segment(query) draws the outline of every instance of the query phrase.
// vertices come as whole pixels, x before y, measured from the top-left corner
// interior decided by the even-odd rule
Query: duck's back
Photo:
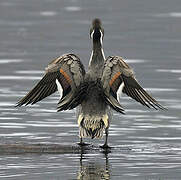
[[[108,128],[109,126],[108,116],[107,109],[108,111],[107,106],[105,102],[102,90],[102,85],[101,85],[99,80],[95,81],[90,81],[86,83],[88,83],[86,91],[86,95],[79,108],[80,108],[78,119],[78,123],[80,127],[80,137],[88,137],[95,138],[93,137],[100,138],[103,136],[104,129]]]
[[[105,113],[106,105],[104,98],[103,89],[102,90],[102,85],[99,78],[97,80],[93,81],[88,81],[86,82],[87,86],[86,91],[86,95],[81,105],[82,107],[82,112],[85,114],[89,114],[93,116],[94,115],[100,115]]]
[[[85,77],[86,89],[86,95],[79,108],[80,108],[78,119],[78,121],[80,128],[80,137],[88,137],[95,138],[93,137],[100,138],[104,135],[103,134],[104,130],[109,127],[108,114],[108,110],[104,97],[104,95],[101,81],[100,80],[102,75],[102,71],[104,64],[100,65],[98,69],[97,67],[93,68],[89,67],[89,71],[87,73]]]

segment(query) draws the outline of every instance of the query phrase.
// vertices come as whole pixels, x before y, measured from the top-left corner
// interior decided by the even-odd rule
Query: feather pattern
[[[117,56],[109,56],[106,60],[102,78],[101,81],[102,81],[105,93],[107,96],[107,101],[112,104],[112,105],[115,110],[119,110],[115,108],[119,105],[115,105],[118,103],[119,97],[117,97],[118,93],[117,92],[122,83],[123,89],[122,87],[122,92],[126,94],[132,98],[136,100],[136,101],[149,108],[151,107],[157,109],[165,109],[165,108],[146,92],[140,85],[136,79],[133,71],[129,66],[121,57]],[[125,84],[123,86],[122,82],[123,83]]]
[[[61,106],[60,104],[59,106],[60,110],[62,104],[64,110],[70,107],[66,106],[62,100],[66,100],[69,98],[67,97],[72,98],[75,96],[74,93],[80,86],[83,81],[85,73],[85,71],[83,65],[80,60],[76,55],[72,54],[65,54],[51,61],[48,66],[45,70],[45,74],[43,77],[31,91],[23,98],[17,103],[17,106],[27,105],[30,104],[34,104],[39,101],[40,101],[50,95],[57,91],[57,84],[58,82],[61,86],[63,90],[62,98],[61,99]],[[69,100],[73,101],[74,100],[70,99]],[[73,94],[74,95],[69,95],[69,94]]]

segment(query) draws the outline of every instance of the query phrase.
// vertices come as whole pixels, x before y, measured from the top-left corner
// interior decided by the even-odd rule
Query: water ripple
[[[66,9],[64,10],[68,11],[72,11],[76,12],[77,11],[81,11],[83,9],[81,7],[75,6],[69,6],[64,8]]]
[[[15,76],[9,75],[11,76],[5,76],[1,75],[0,78],[0,80],[39,80],[43,77],[33,76],[17,76],[13,75]]]
[[[53,16],[57,15],[57,12],[53,11],[44,11],[40,12],[40,15],[43,16]]]
[[[23,71],[24,70],[20,71],[15,71],[15,73],[20,74],[43,74],[44,72],[45,71],[35,70],[29,70]]]
[[[181,73],[181,69],[158,69],[155,71],[159,72],[163,72],[176,73]]]
[[[159,17],[168,18],[169,17],[180,18],[181,16],[181,12],[172,12],[168,13],[161,13],[155,14],[152,16]]]
[[[21,59],[0,59],[0,64],[14,63],[24,62],[23,61],[25,60]]]
[[[137,63],[143,63],[148,61],[149,60],[137,59],[125,59],[126,63],[129,63],[131,64],[134,63],[132,64]]]
[[[169,88],[146,88],[144,89],[149,91],[156,92],[168,92],[177,91],[181,91],[179,89]]]

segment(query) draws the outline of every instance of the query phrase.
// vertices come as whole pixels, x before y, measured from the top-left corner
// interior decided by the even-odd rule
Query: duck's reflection
[[[80,180],[109,180],[110,178],[110,168],[108,160],[108,152],[104,152],[104,154],[102,154],[106,157],[101,158],[101,160],[96,159],[96,155],[94,159],[93,160],[91,156],[90,160],[88,157],[88,159],[84,157],[84,153],[82,151],[80,159],[80,169],[78,173],[77,179]]]

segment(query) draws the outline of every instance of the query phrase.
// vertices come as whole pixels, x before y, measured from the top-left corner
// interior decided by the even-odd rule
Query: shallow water
[[[105,55],[120,55],[132,66],[140,83],[158,100],[170,110],[166,111],[158,111],[147,109],[125,96],[121,98],[121,103],[127,111],[125,116],[115,113],[110,129],[109,142],[113,148],[110,153],[106,154],[101,151],[85,152],[78,154],[48,154],[0,155],[0,179],[102,179],[127,179],[160,180],[181,179],[181,148],[180,144],[181,140],[180,134],[181,130],[181,55],[180,51],[181,39],[181,0],[162,0],[142,1],[120,0],[107,1],[99,0],[93,1],[69,0],[65,1],[51,0],[42,1],[38,0],[25,1],[21,0],[0,0],[0,7],[0,133],[0,143],[55,143],[74,144],[78,142],[78,126],[76,122],[75,110],[56,113],[56,106],[59,96],[56,94],[33,106],[14,108],[14,104],[29,91],[42,76],[46,66],[51,59],[68,52],[76,53],[81,57],[83,64],[87,67],[91,49],[91,44],[89,38],[90,21],[95,17],[100,17],[103,21],[105,32],[104,45]],[[103,140],[85,140],[97,145],[103,144]]]

